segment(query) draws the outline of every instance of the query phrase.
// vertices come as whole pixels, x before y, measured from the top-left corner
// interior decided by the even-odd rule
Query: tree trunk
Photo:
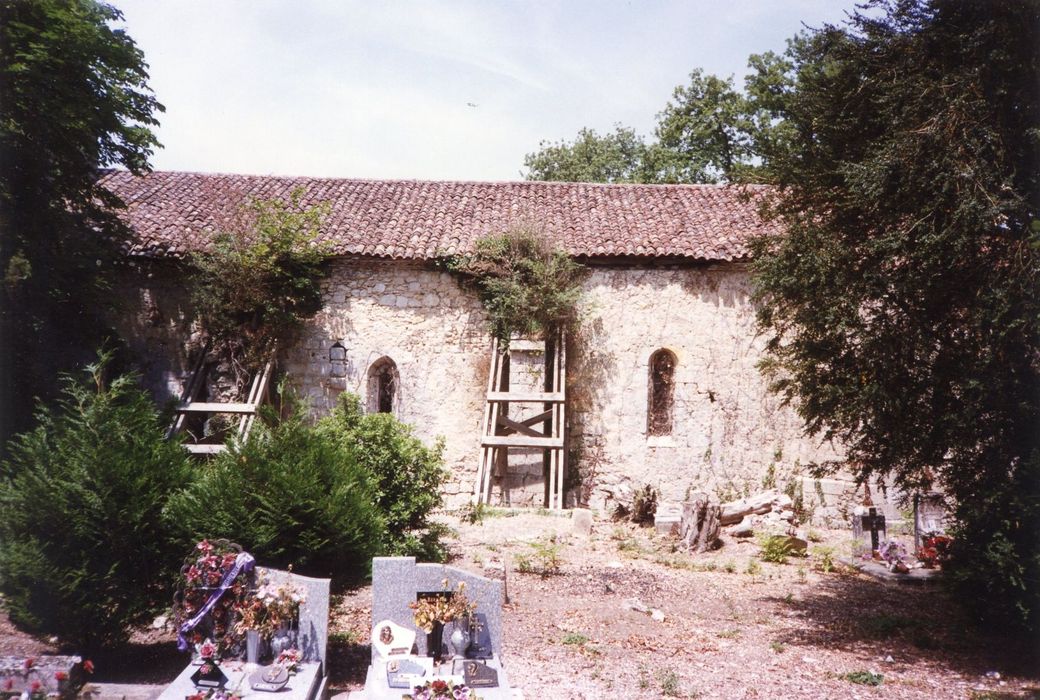
[[[721,527],[720,513],[721,509],[719,505],[710,503],[708,497],[704,495],[699,495],[694,500],[684,503],[680,527],[680,538],[683,545],[687,550],[698,553],[706,551],[712,548],[718,539]]]

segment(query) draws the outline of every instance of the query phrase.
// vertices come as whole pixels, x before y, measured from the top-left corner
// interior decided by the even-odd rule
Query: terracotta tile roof
[[[521,220],[538,223],[574,256],[616,256],[681,257],[706,260],[733,260],[747,257],[747,238],[771,227],[757,216],[755,203],[741,199],[739,188],[710,185],[614,185],[544,182],[454,182],[334,179],[158,172],[140,178],[119,170],[105,174],[102,183],[127,203],[123,216],[138,236],[133,252],[148,255],[178,255],[204,247],[210,235],[241,219],[242,205],[252,198],[287,197],[295,188],[302,188],[305,206],[327,201],[332,208],[321,232],[337,254],[355,254],[402,259],[423,259],[469,250],[478,237],[502,231]],[[763,194],[764,188],[749,188],[754,197]]]

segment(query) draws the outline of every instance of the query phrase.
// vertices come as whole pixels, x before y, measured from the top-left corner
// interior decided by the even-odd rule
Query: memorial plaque
[[[466,658],[473,659],[488,659],[492,657],[493,651],[491,637],[491,633],[486,615],[482,613],[476,613],[471,619],[470,637],[471,643],[465,654]]]
[[[390,688],[409,689],[422,684],[427,672],[426,666],[413,658],[402,658],[389,660],[386,665],[387,683]]]
[[[275,692],[280,690],[287,684],[289,677],[288,670],[279,665],[271,665],[259,669],[258,671],[251,675],[249,679],[250,687],[254,690],[269,692]]]
[[[210,662],[202,665],[191,677],[191,679],[196,688],[216,689],[220,689],[224,688],[227,682],[227,677],[216,663]]]
[[[471,688],[495,688],[499,686],[497,671],[483,663],[473,660],[465,662],[464,669],[464,681],[465,685]]]
[[[390,620],[383,620],[375,625],[372,630],[371,641],[374,649],[380,657],[385,659],[395,656],[411,655],[416,636],[416,632],[399,625]]]

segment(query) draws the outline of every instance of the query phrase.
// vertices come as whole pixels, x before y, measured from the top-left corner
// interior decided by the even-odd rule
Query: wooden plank
[[[500,403],[505,402],[533,402],[562,403],[565,399],[562,392],[513,392],[489,391],[487,397],[487,401]]]
[[[224,444],[185,444],[184,446],[190,453],[197,454],[216,454],[225,451],[226,447]]]
[[[483,502],[483,486],[487,457],[487,450],[482,447],[474,488],[474,497],[477,504]],[[487,392],[491,392],[495,388],[493,384],[496,371],[498,338],[492,338],[491,350],[487,388]],[[480,429],[483,435],[489,434],[489,423],[492,404],[485,402]]]
[[[192,402],[187,404],[183,404],[174,409],[179,413],[194,413],[198,412],[215,413],[254,413],[256,409],[255,404],[245,403],[221,403],[199,402]]]
[[[267,398],[269,384],[273,371],[274,361],[270,359],[265,365],[264,369],[255,388],[255,392],[251,392],[250,401],[257,409]],[[255,409],[253,413],[245,415],[240,421],[240,429],[239,434],[242,440],[247,439],[249,435],[257,417]]]
[[[481,446],[506,447],[532,447],[555,448],[562,448],[563,444],[562,438],[554,437],[532,437],[511,435],[511,436],[496,436],[484,436],[481,441]]]
[[[537,423],[551,419],[553,414],[552,410],[546,410],[546,411],[520,421],[518,422],[525,426],[531,426]]]
[[[499,427],[505,428],[519,434],[534,437],[545,437],[544,433],[536,431],[524,423],[515,421],[505,416],[499,416],[497,423]],[[504,435],[512,434],[507,432]]]
[[[545,352],[545,342],[526,339],[511,339],[509,345],[510,351],[533,352]]]

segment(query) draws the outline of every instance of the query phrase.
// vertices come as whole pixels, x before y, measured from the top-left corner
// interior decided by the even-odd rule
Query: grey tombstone
[[[937,492],[915,494],[914,501],[915,550],[920,548],[924,537],[931,534],[945,534],[947,514],[944,495]]]
[[[328,632],[330,590],[330,579],[322,579],[306,577],[286,571],[257,567],[258,576],[265,576],[272,585],[282,585],[289,584],[303,590],[306,598],[299,611],[299,626],[297,638],[297,647],[301,653],[305,662],[322,662],[324,672],[328,672],[325,667]]]
[[[445,565],[429,563],[416,563],[415,557],[377,557],[373,559],[372,573],[372,617],[373,623],[386,619],[409,628],[415,628],[413,613],[408,604],[415,602],[418,594],[444,591],[443,581],[447,579],[449,588],[454,590],[460,581],[465,583],[465,594],[470,601],[477,603],[477,612],[485,616],[493,650],[496,654],[502,651],[502,623],[503,583]],[[419,655],[427,654],[425,634],[420,631],[416,640]]]

